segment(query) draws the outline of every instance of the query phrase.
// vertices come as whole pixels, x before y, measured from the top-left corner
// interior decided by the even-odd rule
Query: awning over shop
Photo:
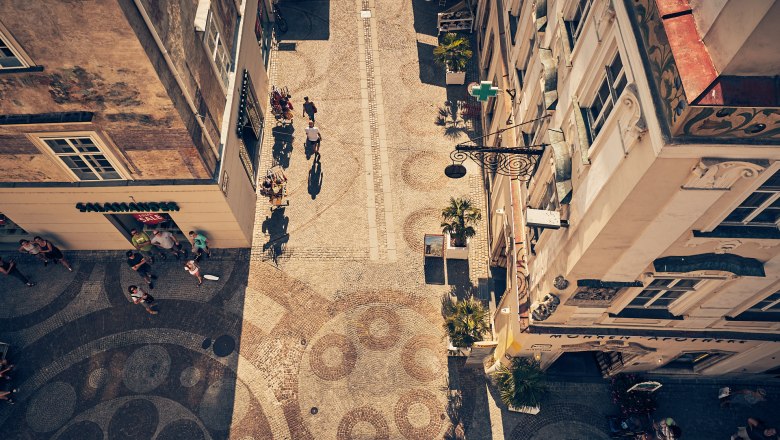
[[[743,257],[732,254],[722,254],[708,253],[689,256],[672,256],[656,259],[653,263],[656,272],[686,273],[690,272],[706,270],[715,270],[729,272],[741,276],[745,276],[766,277],[765,273],[763,263],[756,259]]]

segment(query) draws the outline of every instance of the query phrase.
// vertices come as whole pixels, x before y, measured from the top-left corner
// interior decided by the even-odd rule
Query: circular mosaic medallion
[[[413,212],[404,220],[403,229],[403,236],[405,241],[410,249],[416,252],[422,253],[424,248],[424,234],[436,234],[441,232],[441,211],[436,209],[427,208]]]
[[[165,381],[169,373],[171,365],[171,360],[169,354],[163,347],[155,345],[149,345],[136,349],[127,360],[123,372],[123,381],[127,388],[136,393],[148,393],[156,388]]]
[[[90,373],[89,374],[88,379],[88,383],[90,387],[94,389],[98,389],[104,386],[108,382],[110,375],[109,371],[105,368],[97,368]]]
[[[421,389],[414,389],[403,394],[398,400],[394,408],[394,415],[396,426],[403,436],[410,440],[418,440],[438,438],[443,424],[442,412],[443,408],[437,400],[435,395],[429,391]]]
[[[390,308],[378,306],[372,306],[362,314],[355,324],[358,339],[362,345],[369,349],[379,351],[388,349],[396,345],[400,337],[401,331],[401,322],[400,318],[396,312]]]
[[[70,384],[63,382],[53,382],[46,385],[36,393],[27,407],[26,416],[27,423],[33,431],[41,433],[53,431],[59,428],[68,421],[74,412],[76,401],[76,393],[74,389]]]
[[[135,399],[127,402],[117,409],[109,422],[108,435],[108,440],[124,440],[151,439],[153,435],[156,431],[159,420],[159,414],[154,404],[148,400],[144,399]]]
[[[412,338],[404,345],[401,356],[402,365],[406,373],[412,377],[422,382],[426,382],[431,381],[440,377],[444,360],[440,345],[428,335],[419,335]]]
[[[190,388],[196,385],[200,380],[202,375],[201,371],[197,368],[191,366],[185,368],[180,375],[180,382],[185,388]]]
[[[418,152],[412,154],[404,160],[401,169],[402,178],[405,183],[414,189],[427,192],[441,189],[441,188],[448,180],[444,173],[444,169],[450,162],[448,157],[444,154],[436,154],[432,152]]]
[[[104,440],[104,434],[99,425],[91,421],[81,421],[70,426],[61,433],[57,438],[57,440]]]
[[[163,428],[156,438],[158,440],[205,440],[206,437],[202,429],[194,421],[182,419],[171,422]]]
[[[382,414],[373,408],[366,406],[351,410],[347,414],[343,416],[339,424],[337,434],[337,439],[342,440],[364,439],[383,440],[389,439],[389,427]]]
[[[333,381],[338,380],[350,374],[356,364],[357,358],[357,352],[354,345],[346,336],[333,333],[322,336],[312,347],[309,358],[310,367],[313,373],[323,380]]]

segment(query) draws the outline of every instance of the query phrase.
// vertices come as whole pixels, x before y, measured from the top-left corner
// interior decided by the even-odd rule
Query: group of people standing
[[[72,267],[65,257],[60,249],[50,241],[39,236],[35,236],[32,241],[24,239],[19,241],[20,246],[18,250],[23,253],[35,256],[46,266],[50,263],[63,265],[69,271],[73,271]],[[11,259],[3,259],[0,255],[0,272],[6,276],[12,276],[25,284],[29,287],[33,287],[37,284],[20,271],[16,262]]]
[[[151,237],[145,232],[131,229],[131,242],[137,251],[126,251],[127,265],[140,276],[147,284],[149,290],[154,289],[154,279],[158,278],[153,273],[152,265],[155,261],[155,253],[165,261],[168,255],[173,255],[178,260],[182,259],[186,260],[184,268],[188,273],[197,279],[197,286],[202,285],[203,277],[198,263],[203,256],[210,257],[209,240],[204,234],[189,230],[188,236],[192,242],[192,258],[190,259],[190,254],[170,231],[154,230]],[[128,290],[132,303],[142,305],[148,313],[153,315],[159,313],[155,309],[154,298],[145,288],[134,285],[129,285]]]

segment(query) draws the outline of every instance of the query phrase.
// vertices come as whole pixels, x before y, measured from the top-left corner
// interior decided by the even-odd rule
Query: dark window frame
[[[612,59],[609,65],[605,66],[605,75],[598,87],[590,105],[582,110],[588,127],[589,140],[592,145],[614,109],[620,96],[625,88],[628,80],[625,68],[619,50]]]
[[[582,30],[587,19],[593,2],[592,0],[576,0],[577,4],[570,20],[564,20],[571,48],[573,50],[582,32]]]

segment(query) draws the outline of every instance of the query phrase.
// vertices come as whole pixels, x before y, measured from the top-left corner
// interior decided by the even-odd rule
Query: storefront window
[[[3,241],[15,241],[19,239],[18,237],[29,235],[26,231],[11,220],[7,217],[4,214],[0,213],[0,238]]]
[[[699,351],[697,352],[683,352],[676,358],[662,367],[664,369],[668,369],[690,371],[694,372],[710,366],[726,358],[731,354],[727,353],[706,351]]]
[[[264,119],[261,112],[260,105],[252,84],[251,78],[247,70],[244,70],[243,74],[241,95],[237,125],[237,133],[239,137],[239,155],[242,163],[253,186],[256,186],[257,170],[259,163],[260,149],[262,140],[264,124]]]
[[[265,68],[267,69],[269,64],[273,35],[271,23],[268,18],[267,11],[265,7],[265,0],[258,0],[255,28],[255,32],[258,43],[260,46]]]

